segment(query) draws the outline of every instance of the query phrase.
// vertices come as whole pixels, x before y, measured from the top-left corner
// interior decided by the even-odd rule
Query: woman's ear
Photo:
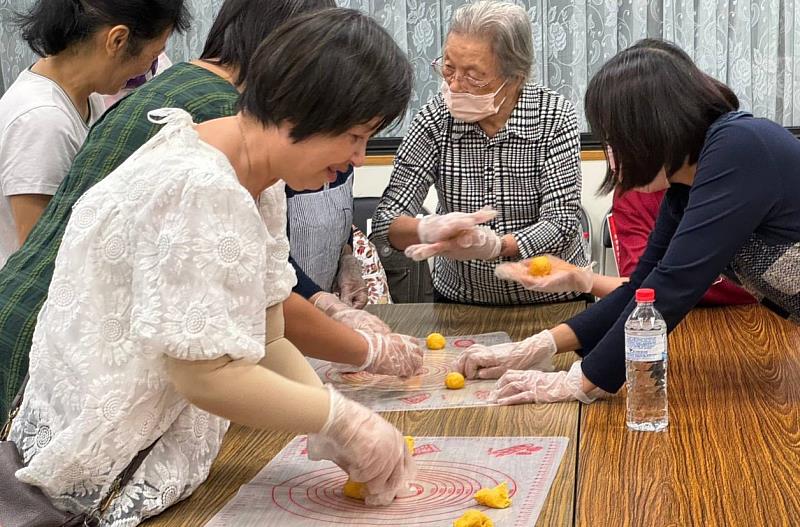
[[[118,25],[110,28],[106,33],[104,47],[107,54],[112,57],[116,57],[126,50],[130,37],[130,31],[128,27],[124,25]]]

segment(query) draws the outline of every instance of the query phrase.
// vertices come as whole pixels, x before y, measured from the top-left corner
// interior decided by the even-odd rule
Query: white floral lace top
[[[162,436],[106,516],[106,525],[133,526],[189,495],[207,476],[229,422],[194,407],[172,387],[165,369],[165,356],[188,360],[214,359],[224,355],[255,362],[264,356],[265,309],[286,299],[297,280],[288,260],[289,246],[285,231],[286,206],[283,182],[270,187],[260,196],[259,205],[240,184],[225,155],[199,140],[188,112],[173,109],[151,112],[151,120],[168,124],[110,175],[84,195],[75,206],[60,247],[47,300],[39,316],[30,357],[30,379],[19,415],[14,421],[11,435],[27,466],[16,473],[20,480],[42,488],[59,508],[75,511],[93,509],[106,494],[112,481],[139,451]]]

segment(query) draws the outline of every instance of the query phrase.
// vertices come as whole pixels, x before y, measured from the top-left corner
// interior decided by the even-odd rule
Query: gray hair
[[[534,62],[534,53],[531,23],[526,11],[520,6],[506,2],[490,0],[480,0],[476,2],[465,4],[457,9],[452,18],[448,34],[453,33],[489,40],[502,75],[507,78],[520,77],[525,80],[529,78]]]

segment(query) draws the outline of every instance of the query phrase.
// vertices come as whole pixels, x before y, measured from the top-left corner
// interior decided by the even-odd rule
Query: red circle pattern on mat
[[[362,388],[368,388],[372,391],[407,391],[411,392],[422,391],[428,391],[443,387],[444,378],[450,370],[447,357],[431,359],[432,364],[423,365],[421,374],[407,379],[401,379],[395,376],[378,375],[366,372],[342,373],[330,368],[324,373],[325,381]]]
[[[500,471],[477,465],[440,461],[420,461],[418,463],[418,474],[410,488],[416,492],[410,496],[397,498],[389,507],[374,508],[342,495],[342,488],[347,477],[337,466],[310,472],[286,480],[272,489],[272,499],[275,506],[294,516],[308,520],[308,525],[314,525],[313,521],[318,521],[320,525],[406,526],[411,518],[418,524],[435,526],[448,525],[468,508],[475,508],[474,494],[481,488],[496,486],[504,481],[508,484],[510,497],[516,493],[516,483],[511,476]]]

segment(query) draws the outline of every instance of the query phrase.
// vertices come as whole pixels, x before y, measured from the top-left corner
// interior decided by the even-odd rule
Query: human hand
[[[477,226],[470,229],[463,231],[455,237],[450,239],[431,243],[414,244],[405,249],[405,255],[416,261],[421,261],[437,255],[461,261],[472,260],[493,260],[500,256],[502,245],[502,240],[493,230],[485,226]]]
[[[550,330],[545,330],[522,341],[488,346],[476,344],[463,351],[452,365],[452,370],[461,373],[468,379],[496,379],[509,370],[519,370],[536,369],[542,371],[553,371],[552,358],[557,350],[555,342]]]
[[[328,420],[319,432],[308,436],[308,459],[313,460],[329,459],[349,474],[352,480],[365,484],[368,493],[365,497],[365,503],[370,506],[390,504],[397,494],[405,489],[408,482],[416,476],[416,468],[403,436],[398,430],[378,415],[359,404],[344,397],[327,384],[330,395],[330,410]]]
[[[579,267],[564,261],[552,255],[545,255],[550,263],[552,269],[549,275],[541,276],[531,276],[528,271],[530,259],[515,262],[499,264],[495,268],[495,274],[498,278],[516,282],[526,289],[535,291],[553,293],[562,293],[578,291],[588,293],[592,290],[594,275],[592,268],[594,264],[584,267]]]
[[[364,364],[354,371],[366,371],[372,373],[386,375],[394,375],[400,377],[408,377],[418,374],[422,366],[424,353],[416,338],[395,333],[387,334],[371,333],[364,331],[356,330],[367,342],[369,346],[368,357]],[[350,365],[334,365],[339,369],[346,370]]]
[[[583,375],[581,368],[581,361],[575,361],[569,371],[545,372],[533,370],[509,370],[497,381],[490,397],[501,405],[510,405],[528,403],[546,403],[573,400],[577,400],[586,404],[593,402],[598,398],[609,394],[597,387],[586,393],[581,386],[588,382]]]
[[[498,212],[489,207],[485,207],[473,213],[454,212],[442,215],[431,215],[423,217],[419,222],[417,229],[417,233],[421,243],[426,244],[447,240],[455,237],[462,231],[470,229],[482,223],[484,223],[496,217]]]
[[[366,305],[368,300],[367,291],[367,285],[363,277],[361,264],[352,254],[344,253],[340,256],[339,265],[335,281],[338,289],[340,298],[342,302],[357,309],[361,309]]]
[[[315,306],[333,319],[353,329],[377,333],[388,334],[392,332],[391,328],[376,316],[361,309],[356,309],[346,304],[340,300],[333,294],[325,292],[319,292],[313,296],[311,300]]]

